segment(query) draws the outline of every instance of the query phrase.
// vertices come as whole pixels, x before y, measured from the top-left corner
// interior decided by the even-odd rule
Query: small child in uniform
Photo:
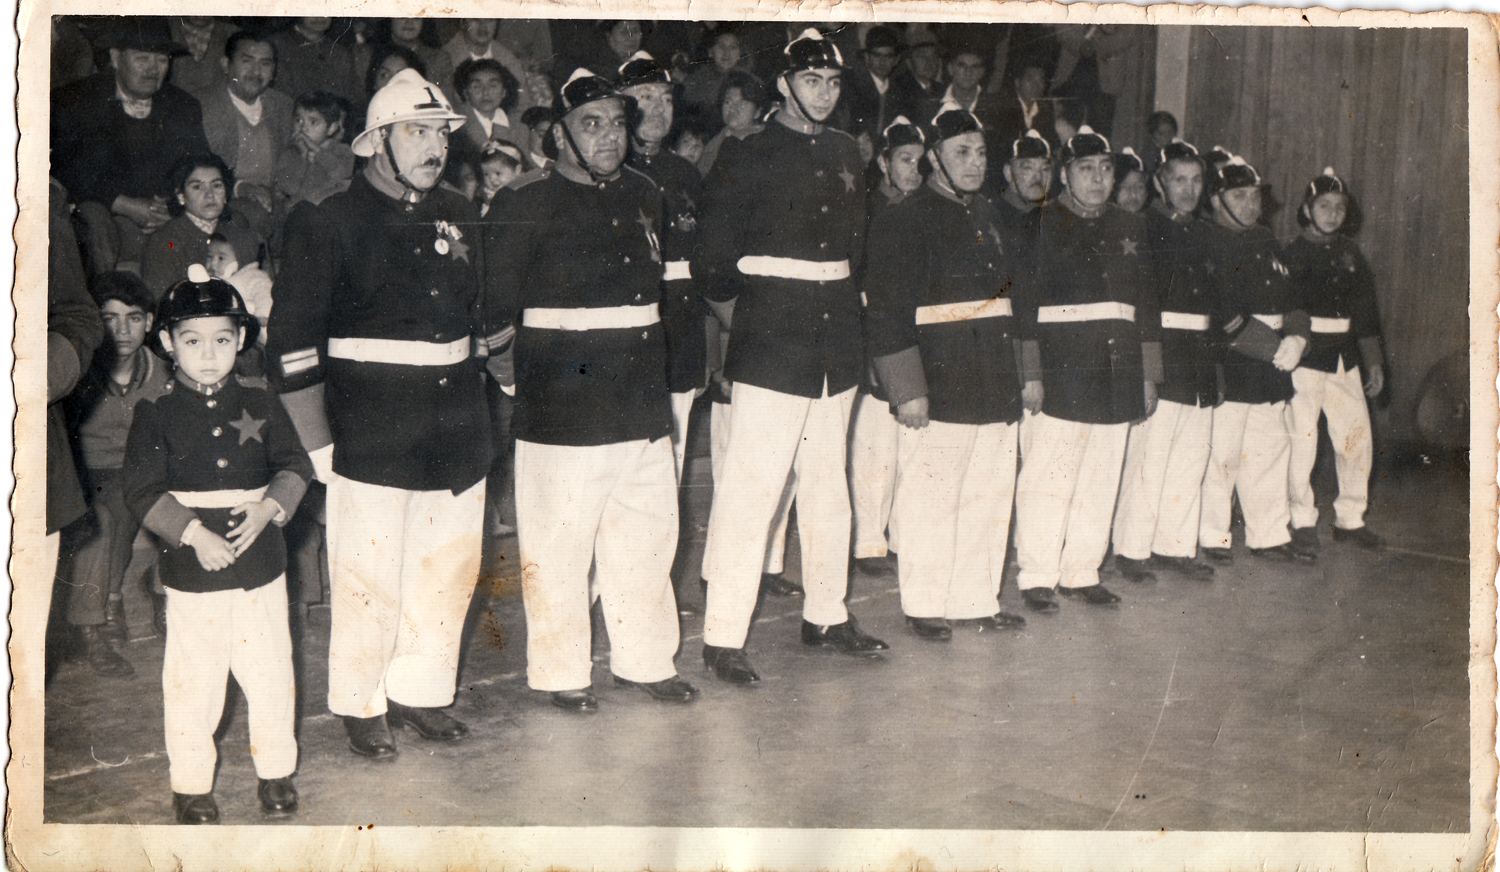
[[[280,529],[295,511],[313,475],[312,465],[278,397],[261,383],[232,374],[238,350],[254,342],[259,327],[237,292],[195,263],[184,280],[170,288],[157,309],[153,351],[176,362],[176,375],[163,397],[138,403],[125,449],[124,502],[166,545],[159,562],[166,593],[167,634],[162,675],[165,735],[176,819],[183,824],[214,823],[220,817],[212,792],[217,753],[213,735],[222,717],[228,675],[233,674],[246,696],[251,755],[259,778],[258,797],[265,814],[290,814],[299,802],[291,778],[298,760],[294,726],[295,690],[285,581],[286,549]]]

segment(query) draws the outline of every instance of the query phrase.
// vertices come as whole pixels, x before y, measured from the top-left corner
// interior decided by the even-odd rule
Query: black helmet
[[[188,270],[188,278],[172,286],[158,304],[150,344],[153,351],[163,357],[169,357],[159,343],[159,331],[169,330],[178,322],[201,317],[229,317],[245,330],[244,348],[254,344],[259,332],[259,322],[248,310],[238,291],[226,281],[212,278],[201,264],[192,264]]]

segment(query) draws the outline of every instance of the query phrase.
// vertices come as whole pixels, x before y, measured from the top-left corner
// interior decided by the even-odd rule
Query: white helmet
[[[374,155],[373,132],[381,128],[396,123],[410,121],[446,121],[450,123],[450,130],[457,130],[464,122],[465,116],[456,112],[438,87],[425,79],[415,69],[407,68],[395,74],[388,83],[373,95],[367,110],[365,130],[354,139],[351,146],[355,155],[368,158]]]

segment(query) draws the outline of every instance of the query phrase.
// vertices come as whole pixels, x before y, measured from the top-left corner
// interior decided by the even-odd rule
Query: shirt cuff
[[[186,546],[186,540],[190,532],[196,528],[200,528],[204,526],[200,519],[194,518],[186,525],[178,539],[178,547]]]

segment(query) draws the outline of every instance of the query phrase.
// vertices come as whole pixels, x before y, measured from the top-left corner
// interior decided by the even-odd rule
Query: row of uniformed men
[[[863,632],[845,608],[851,521],[845,447],[868,335],[870,359],[897,421],[900,478],[894,497],[903,608],[919,635],[942,636],[948,618],[999,627],[1021,623],[997,607],[1019,440],[1024,459],[1016,495],[1021,585],[1032,608],[1047,609],[1053,587],[1097,603],[1115,600],[1098,582],[1130,421],[1155,420],[1158,390],[1187,417],[1222,417],[1214,442],[1267,441],[1251,412],[1283,402],[1309,330],[1295,323],[1275,242],[1238,199],[1259,184],[1243,161],[1224,166],[1214,204],[1239,226],[1133,215],[1107,205],[1113,178],[1108,142],[1085,130],[1062,149],[1063,198],[1040,209],[1034,162],[1048,163],[1045,143],[1023,138],[1005,172],[1016,194],[997,206],[977,194],[986,162],[979,122],[958,107],[940,111],[923,146],[934,170],[926,183],[870,220],[855,141],[822,125],[838,101],[844,64],[835,47],[811,31],[787,45],[782,106],[764,132],[727,144],[706,181],[658,149],[670,121],[670,74],[648,56],[624,64],[618,86],[580,70],[563,88],[555,167],[522,180],[496,204],[477,242],[470,206],[436,189],[448,130],[462,119],[416,73],[400,73],[375,99],[354,151],[372,159],[352,188],[294,219],[268,347],[278,388],[329,491],[329,546],[334,585],[328,700],[362,756],[394,756],[386,712],[431,740],[460,738],[468,729],[450,716],[463,615],[474,587],[490,444],[483,390],[469,351],[475,336],[495,376],[515,389],[516,499],[528,633],[528,683],[565,709],[592,710],[589,603],[603,601],[615,680],[663,700],[690,701],[698,692],[677,675],[678,624],[669,571],[677,544],[676,494],[687,411],[703,380],[702,299],[729,333],[722,377],[732,388],[702,571],[707,584],[703,660],[718,678],[740,685],[759,681],[744,651],[768,536],[794,473],[803,553],[803,643],[873,657],[888,646]],[[1201,234],[1212,257],[1198,272],[1233,276],[1213,293],[1175,278],[1198,267],[1176,263],[1165,301],[1153,279],[1151,232]],[[1282,546],[1248,490],[1252,464],[1224,464],[1224,486],[1239,487],[1252,549]],[[1200,347],[1217,362],[1212,324],[1238,344],[1224,358],[1225,404],[1240,416],[1209,412],[1218,397],[1200,381],[1215,365],[1171,350]],[[1228,490],[1221,524],[1214,547],[1228,546]]]

